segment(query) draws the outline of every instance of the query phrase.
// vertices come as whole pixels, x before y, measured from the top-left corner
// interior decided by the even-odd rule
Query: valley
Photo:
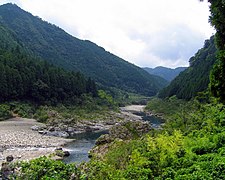
[[[136,32],[132,30],[124,31],[131,39],[125,45],[129,52],[130,57],[139,56],[139,61],[143,63],[147,59],[154,64],[159,63],[156,68],[142,68],[106,50],[102,47],[89,40],[78,39],[56,25],[50,23],[24,10],[16,4],[7,3],[0,6],[0,179],[24,179],[31,180],[35,179],[74,180],[94,180],[173,179],[210,180],[214,179],[219,180],[225,179],[225,40],[225,7],[223,1],[208,1],[210,12],[209,21],[217,32],[204,42],[199,50],[189,58],[189,67],[181,67],[185,60],[186,56],[203,36],[185,26],[170,29],[164,27],[166,36],[161,33],[160,42],[154,37],[162,31],[147,35],[140,29]],[[177,65],[181,66],[174,69],[160,66],[160,64],[167,64],[171,67]],[[107,35],[109,40],[115,36],[111,33]],[[121,50],[122,38],[120,44],[117,48]],[[135,42],[136,46],[130,42]]]

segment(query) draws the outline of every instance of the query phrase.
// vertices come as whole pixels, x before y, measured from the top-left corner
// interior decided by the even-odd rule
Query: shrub
[[[41,106],[36,112],[34,115],[34,119],[35,117],[38,121],[43,123],[47,121],[49,117],[48,114],[48,108],[44,106]]]
[[[0,104],[0,120],[4,120],[12,117],[12,114],[10,110],[10,106],[5,104]]]
[[[26,179],[29,180],[41,180],[52,179],[57,180],[80,179],[80,172],[76,167],[74,164],[66,164],[60,161],[58,161],[52,160],[46,157],[40,157],[40,158],[32,160],[28,162],[18,162],[15,166],[19,169],[20,169],[15,175],[15,179],[22,180]]]

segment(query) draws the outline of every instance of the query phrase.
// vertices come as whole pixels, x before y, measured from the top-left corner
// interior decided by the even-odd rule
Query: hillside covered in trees
[[[13,100],[29,100],[39,104],[48,103],[54,104],[59,103],[65,102],[76,103],[78,98],[83,94],[89,94],[92,96],[97,96],[97,91],[96,86],[94,81],[90,79],[87,79],[80,73],[66,71],[62,69],[49,64],[45,61],[33,57],[26,53],[24,49],[16,40],[11,32],[6,28],[0,25],[0,82],[0,102],[8,101]]]
[[[149,96],[155,95],[158,91],[167,85],[167,82],[163,79],[157,76],[150,75],[142,69],[106,51],[102,48],[91,42],[86,40],[80,40],[70,35],[63,30],[56,26],[46,22],[37,17],[35,17],[29,13],[24,11],[17,6],[12,4],[7,4],[0,6],[0,23],[12,31],[14,36],[26,49],[28,51],[34,55],[39,57],[51,63],[69,70],[82,72],[87,77],[91,77],[103,86],[114,87],[130,92],[138,93]]]
[[[158,96],[161,98],[170,97],[174,95],[175,95],[179,98],[188,100],[197,95],[198,91],[199,92],[205,91],[208,88],[210,80],[210,71],[211,71],[216,60],[216,49],[214,40],[214,36],[213,35],[210,39],[205,41],[204,47],[197,52],[189,61],[190,65],[186,70],[182,72],[171,82],[169,86],[160,91]]]
[[[97,142],[96,146],[91,152],[91,160],[85,163],[81,163],[78,167],[74,164],[66,164],[43,157],[30,161],[26,161],[13,164],[13,168],[17,170],[13,177],[17,179],[89,179],[97,180],[114,179],[132,180],[137,179],[145,180],[152,179],[159,180],[163,179],[220,180],[225,180],[225,85],[225,81],[224,77],[225,73],[225,15],[225,5],[224,1],[216,0],[209,0],[211,13],[210,21],[217,31],[216,36],[205,41],[204,47],[197,52],[190,60],[190,67],[180,74],[167,88],[160,92],[159,96],[166,97],[165,99],[153,98],[149,101],[145,109],[147,114],[154,114],[164,119],[161,129],[152,129],[145,134],[138,134],[139,128],[130,122],[123,124],[117,123],[111,130],[109,134],[103,135]],[[200,91],[206,91],[209,95],[208,101],[199,101],[198,97],[194,98]],[[18,54],[21,50],[16,47],[10,49],[9,54]],[[3,53],[3,55],[6,59],[8,56]]]

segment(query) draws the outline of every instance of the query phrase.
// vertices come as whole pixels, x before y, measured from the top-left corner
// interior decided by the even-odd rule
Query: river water
[[[62,160],[66,163],[72,163],[74,162],[79,163],[83,161],[87,161],[89,160],[88,155],[88,151],[93,147],[94,147],[96,139],[98,139],[102,134],[106,134],[108,132],[106,131],[103,131],[99,132],[90,132],[79,134],[73,137],[75,140],[67,145],[67,146],[64,148],[70,152],[70,156]],[[158,128],[159,128],[162,123],[162,119],[153,116],[149,116],[144,113],[144,107],[146,106],[140,105],[130,105],[132,106],[121,107],[121,112],[127,115],[134,116],[138,119],[141,119],[145,121],[149,121],[150,122],[152,127],[157,129]]]
[[[65,160],[62,160],[66,163],[72,163],[74,162],[79,163],[84,161],[86,162],[89,160],[88,155],[89,150],[94,147],[96,139],[97,139],[103,134],[109,133],[106,131],[101,131],[99,132],[89,132],[78,134],[69,138],[74,138],[75,140],[67,145],[67,146],[64,148],[70,152],[70,156],[63,159]]]

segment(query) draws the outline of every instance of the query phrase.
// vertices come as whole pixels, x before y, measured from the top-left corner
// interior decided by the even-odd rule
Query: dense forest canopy
[[[97,96],[97,91],[96,86],[94,81],[90,79],[86,79],[81,73],[70,72],[54,66],[45,61],[29,56],[21,45],[13,38],[13,34],[7,29],[0,25],[0,82],[0,101],[19,100],[29,100],[33,101],[37,103],[53,103],[53,104],[65,102],[76,103],[77,100],[81,95],[86,93],[92,96]]]

